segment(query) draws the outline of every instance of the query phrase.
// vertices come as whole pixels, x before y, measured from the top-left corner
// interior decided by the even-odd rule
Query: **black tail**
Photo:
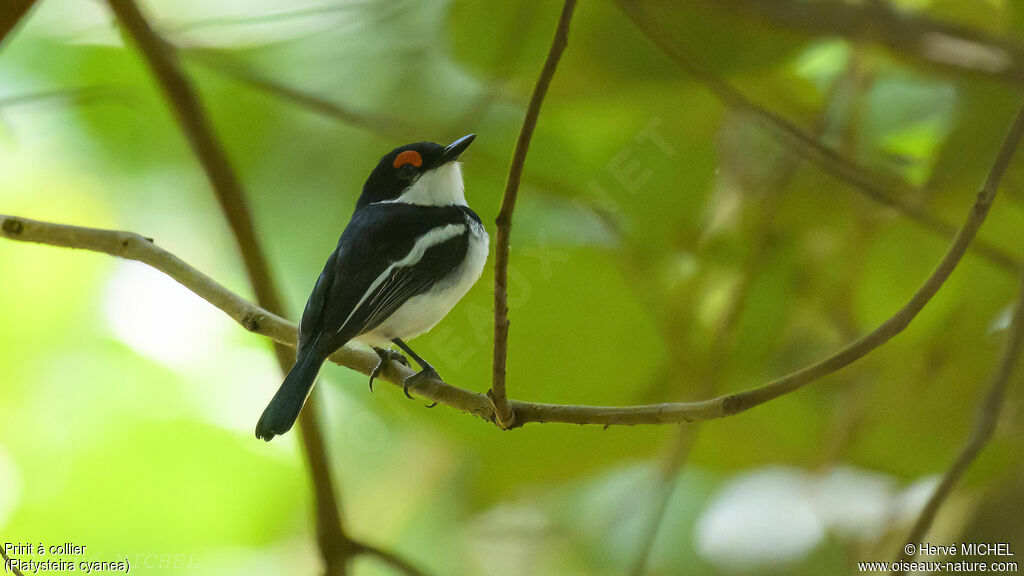
[[[264,411],[256,427],[256,436],[268,442],[276,435],[284,434],[292,427],[315,381],[324,360],[315,350],[315,346],[308,346],[291,369],[277,392]]]

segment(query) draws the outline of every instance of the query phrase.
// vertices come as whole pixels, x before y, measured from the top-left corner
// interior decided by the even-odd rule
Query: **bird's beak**
[[[458,139],[445,147],[442,153],[442,164],[457,160],[460,155],[472,142],[475,138],[475,134],[470,134]]]

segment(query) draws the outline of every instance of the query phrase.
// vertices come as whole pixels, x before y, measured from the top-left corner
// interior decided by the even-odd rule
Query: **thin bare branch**
[[[24,576],[23,572],[16,566],[12,564],[12,560],[6,553],[2,546],[0,546],[0,555],[4,562],[4,567],[5,571],[9,570],[13,574],[16,576]]]
[[[986,396],[977,413],[972,431],[967,443],[946,473],[926,504],[904,542],[916,544],[923,541],[939,510],[946,501],[957,484],[985,447],[993,435],[1002,409],[1007,388],[1010,382],[1024,342],[1024,275],[1022,275],[1019,296],[998,365],[992,376]],[[901,547],[897,561],[909,561],[913,555],[906,553],[907,547]],[[892,572],[893,576],[906,574],[906,570],[899,570],[894,568]]]
[[[0,48],[2,48],[5,40],[8,36],[23,20],[35,3],[35,0],[8,0],[3,7],[0,7]]]
[[[567,46],[569,27],[576,4],[576,0],[565,0],[551,47],[534,88],[516,144],[512,159],[499,213],[496,220],[497,230],[495,267],[494,349],[492,386],[488,394],[493,404],[496,421],[501,428],[509,428],[515,423],[515,412],[509,406],[506,395],[506,379],[507,345],[509,326],[507,288],[510,239],[512,219],[526,157],[539,115],[540,109],[562,54]]]
[[[771,133],[804,158],[859,191],[872,201],[894,210],[927,229],[950,238],[957,232],[954,226],[903,200],[916,194],[916,190],[901,179],[874,171],[844,157],[779,114],[752,101],[706,67],[699,60],[676,45],[650,15],[643,11],[634,0],[615,0],[620,8],[651,42],[682,69],[701,83],[717,98],[730,108],[744,111],[767,127]],[[1023,265],[1020,261],[1000,247],[978,240],[973,243],[972,251],[994,264],[1016,275]]]
[[[356,544],[358,553],[374,557],[383,563],[408,576],[426,576],[426,573],[402,558],[390,552],[368,544],[357,542]]]
[[[197,93],[181,69],[176,51],[155,32],[133,0],[109,0],[109,5],[123,28],[132,38],[147,62],[164,93],[193,151],[203,168],[237,243],[258,302],[272,314],[281,314],[283,306],[259,242],[241,184],[222,146],[215,136],[213,129]],[[318,544],[328,574],[343,576],[347,571],[347,562],[354,549],[343,527],[332,475],[318,422],[315,403],[311,402],[302,413],[299,419],[304,451],[310,467],[315,496],[315,512]],[[284,346],[275,345],[274,349],[282,373],[287,373],[294,361],[294,354]]]
[[[251,215],[245,203],[241,184],[222,146],[215,136],[206,112],[196,91],[189,80],[182,72],[176,50],[156,33],[145,19],[133,0],[110,0],[109,4],[123,27],[131,36],[144,56],[164,93],[187,140],[203,169],[236,238],[245,263],[245,267],[257,298],[268,309],[280,314],[281,305],[259,245]]]
[[[658,535],[663,525],[674,492],[678,484],[681,470],[689,456],[700,432],[700,426],[696,425],[681,428],[660,467],[657,476],[657,484],[654,488],[652,514],[645,528],[629,571],[629,576],[643,576],[647,573],[652,551]]]
[[[53,103],[66,103],[80,105],[98,102],[106,102],[126,104],[130,101],[127,95],[113,86],[102,86],[98,85],[56,90],[47,90],[3,96],[0,100],[0,109],[19,106]]]
[[[377,5],[371,1],[356,2],[328,3],[318,6],[304,7],[291,10],[269,13],[244,16],[212,17],[183,22],[174,29],[173,33],[178,33],[213,27],[237,27],[242,26],[274,24],[291,20],[334,16],[351,17],[351,12],[362,10]],[[401,7],[402,2],[395,2],[394,6]]]
[[[223,75],[250,86],[267,94],[295,104],[316,113],[342,122],[361,129],[384,135],[391,138],[404,140],[423,130],[398,119],[384,117],[352,109],[342,104],[303,91],[279,81],[263,75],[222,50],[189,47],[181,49],[182,55],[202,66]]]
[[[0,215],[0,235],[8,239],[98,252],[146,264],[164,273],[204,300],[225,313],[245,329],[269,338],[273,341],[291,347],[295,346],[298,331],[295,325],[241,297],[154,243],[152,239],[134,233],[48,223],[17,217]],[[358,369],[369,363],[366,373],[376,364],[374,353],[342,350],[331,359],[343,365]]]
[[[0,214],[0,236],[12,240],[98,252],[146,264],[166,274],[192,292],[222,311],[248,331],[267,337],[275,342],[294,348],[297,340],[297,329],[296,325],[248,301],[157,245],[150,239],[135,233],[55,224]],[[485,395],[448,385],[438,380],[428,380],[415,388],[417,394],[493,422],[493,413],[489,399]],[[380,359],[370,351],[345,347],[330,356],[332,362],[358,371],[368,376]],[[414,371],[397,363],[392,363],[378,379],[400,386]]]
[[[407,119],[395,118],[352,109],[345,105],[262,74],[252,69],[225,51],[183,46],[178,49],[183,57],[211,70],[234,79],[281,101],[319,116],[371,132],[390,139],[403,141],[421,139],[428,133],[436,132],[437,128],[423,124],[410,123]],[[469,106],[460,120],[451,123],[456,129],[442,131],[451,139],[464,134],[460,126],[474,124],[473,118],[478,118],[497,96],[493,94],[481,94],[477,103]],[[529,176],[524,175],[523,182],[568,196],[576,192],[557,180],[534,174]],[[473,151],[474,159],[490,163],[504,161],[481,148]]]

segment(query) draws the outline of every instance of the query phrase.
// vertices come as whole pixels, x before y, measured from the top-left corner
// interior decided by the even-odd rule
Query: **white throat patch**
[[[400,202],[409,204],[438,206],[459,205],[465,206],[464,185],[461,172],[461,163],[453,161],[425,173],[414,183],[410,187],[406,188],[400,196],[390,202]]]

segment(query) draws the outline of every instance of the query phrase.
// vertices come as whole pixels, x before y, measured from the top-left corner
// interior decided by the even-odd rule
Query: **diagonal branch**
[[[111,86],[94,85],[64,89],[38,91],[5,96],[0,99],[0,109],[18,106],[52,103],[68,103],[80,105],[106,101],[111,102],[125,103],[128,99],[122,97],[115,87]]]
[[[2,546],[0,546],[0,557],[2,557],[4,563],[4,567],[5,571],[9,571],[16,576],[24,576],[24,573],[16,566],[12,563],[12,559],[7,555]]]
[[[620,407],[552,404],[511,401],[510,406],[516,416],[515,427],[532,422],[555,422],[609,426],[616,425],[664,424],[721,418],[734,415],[798,389],[839,370],[876,349],[904,330],[936,293],[957,266],[986,217],[1004,175],[1024,132],[1024,111],[1023,107],[1017,114],[988,176],[955,239],[932,273],[906,304],[873,331],[821,361],[761,386],[742,392],[701,401]],[[204,299],[225,312],[249,331],[267,336],[279,343],[294,347],[298,336],[295,325],[246,301],[139,234],[46,223],[17,217],[0,215],[0,235],[9,239],[97,251],[148,264],[164,272]],[[494,409],[488,396],[450,385],[436,379],[427,379],[415,388],[419,395],[495,423]],[[343,348],[329,358],[335,363],[369,374],[377,363],[376,355],[367,351]],[[407,367],[391,362],[380,378],[399,386],[414,372]]]
[[[242,187],[223,147],[213,134],[213,129],[196,91],[187,77],[181,72],[177,51],[152,29],[133,0],[109,0],[110,5],[122,26],[135,42],[160,85],[190,146],[201,165],[235,236],[244,260],[246,270],[258,301],[277,314],[282,307],[259,243],[251,215],[245,203]]]
[[[540,75],[536,82],[516,144],[512,159],[499,213],[496,220],[497,230],[495,266],[494,352],[492,385],[489,395],[493,404],[496,421],[501,428],[509,428],[515,423],[515,414],[508,404],[505,386],[509,323],[508,316],[507,280],[512,218],[526,157],[542,104],[562,54],[567,46],[569,27],[577,0],[565,0],[553,41]]]
[[[1005,395],[1024,342],[1024,275],[1022,275],[1020,290],[1013,317],[997,368],[992,377],[988,392],[976,415],[974,426],[968,441],[929,499],[904,542],[916,544],[923,541],[937,514],[939,509],[945,502],[956,485],[990,440],[995,430],[1004,401]],[[907,555],[905,546],[901,551],[897,561],[909,561],[913,555]],[[894,569],[892,575],[901,575],[907,572]]]
[[[408,139],[409,135],[422,130],[399,119],[380,116],[373,113],[358,111],[341,104],[318,97],[261,74],[223,51],[206,48],[188,48],[181,51],[183,56],[211,70],[275,97],[291,102],[320,114],[348,124],[354,127],[402,140]]]
[[[150,239],[135,233],[56,224],[0,214],[0,236],[8,239],[98,252],[146,264],[164,273],[223,312],[248,331],[265,336],[277,343],[294,349],[298,333],[296,325],[246,300],[156,244]],[[490,402],[485,395],[445,385],[438,380],[416,389],[424,396],[450,405],[486,419],[491,419]],[[378,358],[372,352],[349,348],[342,348],[330,357],[331,361],[368,375],[377,364]],[[392,363],[379,378],[400,386],[413,371],[396,363]]]
[[[283,306],[259,242],[241,184],[223,148],[214,135],[213,129],[196,91],[181,70],[176,51],[153,30],[133,0],[109,0],[109,5],[123,28],[132,38],[143,55],[166,97],[193,151],[203,168],[237,243],[258,302],[271,313],[281,314]],[[300,418],[303,446],[313,479],[318,544],[328,574],[344,575],[347,571],[347,561],[353,552],[353,546],[343,527],[330,468],[314,404],[306,407]],[[275,353],[282,372],[287,373],[294,361],[294,355],[284,346],[274,345]]]
[[[380,562],[393,568],[399,572],[408,576],[425,576],[425,573],[418,568],[402,558],[390,552],[374,546],[360,542],[355,543],[358,552],[364,555],[377,558]]]
[[[782,195],[788,188],[804,164],[801,157],[789,155],[780,157],[773,167],[773,175],[765,184],[765,194],[760,213],[748,243],[752,247],[743,262],[737,286],[731,293],[706,353],[704,384],[700,388],[707,394],[715,393],[725,373],[723,369],[735,347],[734,338],[756,278],[760,274],[772,242],[772,225]],[[652,516],[646,527],[630,569],[629,576],[643,576],[647,573],[655,543],[665,521],[665,517],[684,466],[699,436],[701,428],[698,424],[688,427],[681,427],[659,467]],[[822,132],[827,123],[823,112],[816,120],[815,134]],[[832,101],[839,90],[840,81],[832,88],[826,101]],[[843,76],[849,76],[852,72],[848,70]]]
[[[2,47],[4,41],[7,37],[23,20],[35,3],[35,0],[8,0],[5,5],[0,10],[0,47]]]
[[[742,411],[797,389],[825,375],[836,371],[862,357],[904,330],[936,293],[958,264],[983,223],[995,197],[998,188],[1024,132],[1024,108],[1020,109],[1004,141],[996,159],[972,207],[964,224],[957,233],[950,247],[933,272],[905,305],[876,329],[830,357],[804,369],[764,386],[735,395],[728,402],[728,410]]]
[[[698,60],[671,41],[665,31],[633,0],[615,0],[621,10],[652,43],[683,70],[705,86],[711,93],[728,107],[743,111],[769,128],[771,133],[804,158],[860,192],[872,201],[898,212],[911,220],[936,233],[948,237],[956,233],[956,227],[901,199],[913,195],[916,191],[902,180],[877,172],[844,157],[779,114],[752,101],[711,71]],[[1022,262],[998,246],[979,240],[973,243],[972,251],[996,265],[1015,274],[1022,268]]]

